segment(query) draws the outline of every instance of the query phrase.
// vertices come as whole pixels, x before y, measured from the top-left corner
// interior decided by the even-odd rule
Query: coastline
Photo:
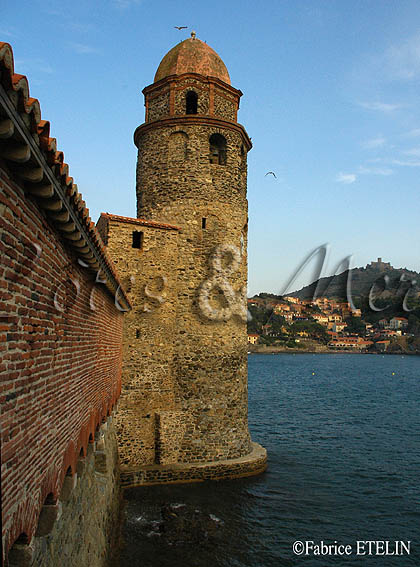
[[[290,348],[260,345],[254,347],[254,345],[249,347],[248,354],[303,354],[301,355],[310,354],[328,354],[332,355],[337,354],[347,354],[352,355],[356,354],[377,355],[390,355],[411,356],[419,355],[420,353],[416,352],[374,352],[362,350],[329,349],[327,348],[310,349]]]

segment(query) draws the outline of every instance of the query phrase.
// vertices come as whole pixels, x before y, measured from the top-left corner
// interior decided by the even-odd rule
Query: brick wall
[[[48,496],[48,503],[59,499],[65,475],[74,475],[79,454],[86,455],[90,439],[94,440],[95,432],[110,413],[119,394],[122,356],[122,312],[116,308],[113,297],[101,283],[95,283],[95,276],[77,262],[77,258],[50,223],[33,198],[25,194],[4,162],[0,162],[0,345],[1,352],[0,385],[3,540],[5,554],[18,537],[24,534],[29,542],[36,532],[40,511]]]

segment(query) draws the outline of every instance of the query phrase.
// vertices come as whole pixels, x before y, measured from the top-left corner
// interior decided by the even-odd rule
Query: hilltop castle
[[[258,472],[265,467],[265,450],[251,442],[248,430],[246,299],[247,265],[247,153],[252,146],[244,127],[236,122],[241,92],[231,86],[228,71],[219,56],[193,33],[190,38],[178,44],[165,55],[157,70],[153,84],[144,89],[146,120],[135,132],[134,140],[138,150],[137,175],[137,218],[125,218],[102,213],[97,226],[110,255],[126,284],[134,309],[125,316],[122,391],[117,422],[123,483],[130,485],[172,480],[239,476]]]
[[[133,137],[138,148],[136,218],[102,214],[96,227],[45,120],[41,119],[40,103],[29,95],[27,78],[15,73],[11,45],[0,42],[0,288],[0,336],[2,388],[0,398],[2,537],[2,566],[45,567],[84,565],[103,567],[110,557],[118,519],[120,476],[123,486],[236,477],[255,474],[266,469],[266,450],[250,440],[247,419],[246,255],[247,251],[246,159],[252,144],[244,128],[236,121],[241,92],[231,86],[227,68],[216,53],[193,34],[163,57],[153,84],[145,88],[146,118]]]
[[[377,261],[373,261],[370,263],[366,265],[366,269],[370,269],[380,271],[385,271],[393,269],[393,268],[389,262],[384,262],[383,263],[382,258],[379,257]]]

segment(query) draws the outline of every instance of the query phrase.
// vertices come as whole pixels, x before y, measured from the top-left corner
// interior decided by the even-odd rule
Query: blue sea
[[[125,518],[120,566],[136,567],[339,567],[351,565],[390,567],[420,566],[420,357],[392,355],[318,354],[293,354],[259,355],[249,355],[249,421],[252,438],[267,448],[269,457],[267,472],[257,477],[239,480],[130,489],[126,492]],[[166,535],[162,522],[162,510],[184,518],[176,530]],[[325,546],[347,546],[348,556],[335,553],[332,547],[329,555],[314,555],[317,548],[321,554],[321,541]],[[294,554],[293,543],[301,541],[307,554]],[[389,542],[387,556],[385,544],[356,543],[369,541]],[[296,543],[296,551],[301,552],[302,544]]]

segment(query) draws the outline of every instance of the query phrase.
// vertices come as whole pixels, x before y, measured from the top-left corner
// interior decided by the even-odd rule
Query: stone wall
[[[217,89],[215,93],[214,100],[214,114],[228,120],[235,121],[236,119],[238,103],[233,96],[228,94],[220,89]]]
[[[108,567],[114,563],[113,554],[117,551],[120,513],[120,491],[118,459],[116,437],[111,416],[96,435],[96,441],[89,444],[86,456],[78,458],[77,471],[72,477],[66,477],[60,499],[42,510],[37,529],[37,533],[30,544],[15,544],[9,554],[8,567]]]
[[[200,286],[214,279],[214,256],[222,246],[231,245],[241,252],[240,265],[231,274],[226,266],[226,277],[221,276],[240,304],[242,289],[246,283],[247,205],[240,166],[240,136],[228,131],[223,131],[227,140],[227,166],[209,164],[208,140],[212,130],[203,126],[185,128],[190,141],[188,159],[176,166],[170,162],[153,171],[142,161],[139,165],[140,177],[146,182],[140,186],[143,196],[139,216],[177,223],[182,229],[179,237],[178,288],[176,326],[174,341],[174,367],[177,409],[186,412],[190,419],[190,425],[185,429],[183,421],[177,420],[165,427],[174,429],[182,427],[182,441],[177,449],[179,461],[186,462],[233,458],[249,453],[249,439],[247,425],[247,348],[246,323],[234,314],[227,321],[211,321],[204,316],[199,307]],[[159,162],[159,150],[165,158],[165,142],[168,131],[148,132],[140,156],[147,155],[147,161]],[[215,284],[211,292],[210,306],[217,309],[225,307],[225,296]],[[229,266],[231,259],[228,254],[224,260]],[[206,227],[202,228],[204,218]]]
[[[227,480],[241,478],[256,475],[265,471],[267,466],[267,451],[257,443],[251,443],[251,451],[245,456],[233,459],[198,463],[172,463],[158,466],[154,465],[146,466],[139,470],[122,472],[121,477],[121,484],[123,488],[161,484],[170,484],[194,482],[200,482],[212,480]]]
[[[246,206],[246,150],[242,136],[238,131],[202,124],[191,124],[187,121],[181,125],[171,125],[146,131],[140,138],[137,168],[137,187],[138,217],[159,221],[176,223],[178,218],[183,219],[186,212],[180,205],[184,199],[190,199],[195,202],[197,209],[209,205],[225,213],[224,206],[230,206],[234,209],[241,210],[246,222],[247,215]],[[209,139],[212,134],[222,134],[226,139],[227,144],[226,157],[226,167],[210,163],[210,146]],[[181,130],[187,136],[187,146],[183,162],[173,160],[170,150],[170,137]]]
[[[152,98],[148,107],[147,120],[152,121],[157,120],[168,115],[169,113],[169,88],[159,92]]]
[[[108,251],[115,260],[119,273],[126,285],[133,308],[131,312],[126,314],[124,324],[122,391],[116,421],[122,470],[131,470],[146,464],[157,463],[157,447],[159,440],[158,416],[160,412],[175,409],[173,374],[173,338],[176,332],[177,273],[175,267],[178,263],[178,245],[179,231],[176,227],[110,215],[102,215],[97,226],[108,242]],[[143,232],[142,245],[140,249],[133,248],[133,232]]]
[[[187,73],[176,79],[172,77],[149,86],[144,89],[147,110],[146,115],[146,122],[152,122],[172,116],[186,116],[186,96],[189,91],[194,91],[197,95],[197,115],[206,116],[212,116],[229,121],[236,122],[239,105],[239,99],[242,93],[236,89],[217,79]]]
[[[140,469],[184,464],[220,462],[241,458],[252,452],[247,421],[247,346],[245,301],[247,230],[246,169],[247,141],[239,127],[186,122],[180,127],[169,125],[149,129],[136,138],[139,145],[138,174],[138,219],[131,219],[102,214],[98,228],[125,283],[130,283],[129,297],[134,309],[125,318],[124,341],[124,361],[122,395],[117,421],[122,473],[128,477]],[[224,308],[225,292],[233,294],[232,313],[222,320],[214,321],[200,308],[200,295],[203,284],[213,281],[216,262],[221,264],[219,276],[228,290],[223,291],[218,284],[211,284],[208,299],[208,310]],[[226,138],[226,166],[210,163],[210,136],[216,133]],[[141,230],[143,234],[142,250],[132,249],[132,233]],[[255,469],[247,460],[235,472],[242,474]],[[221,471],[204,466],[200,474],[218,475]],[[160,294],[161,300],[149,301],[145,295],[146,288],[156,297]],[[171,231],[161,222],[180,227],[180,231]],[[219,469],[228,474],[228,466]],[[182,478],[191,479],[184,471]]]
[[[198,114],[193,121],[188,118],[178,125],[163,122],[137,131],[135,138],[139,148],[137,171],[138,217],[174,224],[181,228],[177,241],[178,261],[171,268],[176,271],[176,289],[169,291],[177,297],[174,332],[162,336],[166,351],[171,354],[173,393],[172,406],[157,408],[155,419],[155,464],[196,463],[218,462],[240,458],[250,453],[251,447],[247,421],[247,347],[245,293],[247,274],[247,256],[246,152],[249,147],[246,136],[240,128],[221,121],[212,125]],[[226,139],[226,165],[210,163],[210,136],[217,133]],[[183,97],[191,85],[181,78],[176,85],[178,113],[186,112]],[[227,105],[220,110],[226,119],[232,118]],[[184,150],[176,149],[173,140],[176,135]],[[213,313],[223,311],[230,313],[220,318],[212,317]],[[207,290],[207,303],[203,298],[205,285]],[[149,467],[152,463],[143,461],[143,465]],[[137,387],[143,387],[140,379]]]

